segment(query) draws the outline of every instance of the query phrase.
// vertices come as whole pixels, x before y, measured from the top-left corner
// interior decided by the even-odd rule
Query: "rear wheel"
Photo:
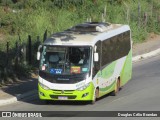
[[[111,93],[112,96],[116,96],[120,89],[120,80],[118,79],[116,83],[114,91]]]
[[[97,87],[94,94],[94,97],[92,101],[92,104],[95,104],[96,100],[99,96],[99,89]]]

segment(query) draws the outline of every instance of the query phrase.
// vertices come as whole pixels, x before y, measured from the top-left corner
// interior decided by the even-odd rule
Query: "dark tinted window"
[[[101,47],[102,49],[101,44],[103,42],[99,41],[96,43],[97,49],[96,51],[99,55],[99,61],[98,62],[94,62],[94,68],[93,73],[94,71],[93,75],[94,75],[100,70],[101,66],[101,55],[102,57],[101,53],[102,51]]]
[[[118,59],[127,55],[130,49],[130,31],[127,31],[127,32],[120,34],[109,39],[103,41],[102,44],[102,66],[104,66],[109,63]]]

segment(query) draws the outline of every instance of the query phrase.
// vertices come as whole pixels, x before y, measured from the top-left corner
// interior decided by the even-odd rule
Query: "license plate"
[[[61,100],[68,100],[68,97],[64,96],[59,96],[58,99]]]

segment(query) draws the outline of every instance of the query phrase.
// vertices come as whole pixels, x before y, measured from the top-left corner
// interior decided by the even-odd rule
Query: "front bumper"
[[[39,98],[42,100],[62,100],[77,101],[88,101],[93,100],[94,88],[94,87],[93,83],[89,83],[91,84],[85,89],[80,91],[78,90],[63,90],[65,91],[61,90],[47,90],[43,89],[38,83],[38,90]]]

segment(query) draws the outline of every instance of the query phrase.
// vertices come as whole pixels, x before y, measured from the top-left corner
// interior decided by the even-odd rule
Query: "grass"
[[[0,15],[3,16],[0,21],[1,21],[2,27],[0,28],[7,37],[5,38],[8,40],[14,42],[18,39],[18,34],[20,34],[22,41],[26,42],[28,34],[32,36],[34,40],[38,36],[42,37],[45,30],[47,29],[50,34],[61,31],[70,27],[76,24],[84,22],[91,17],[93,21],[101,21],[101,15],[104,10],[105,5],[106,7],[106,16],[105,18],[107,22],[113,23],[128,24],[131,26],[132,32],[133,42],[141,42],[145,40],[148,33],[153,32],[159,34],[160,30],[157,20],[157,15],[159,14],[160,4],[155,0],[152,2],[146,1],[142,1],[138,2],[138,0],[132,1],[127,0],[123,1],[119,0],[116,2],[111,2],[105,0],[97,1],[95,5],[91,0],[86,1],[82,0],[78,2],[74,2],[71,0],[68,3],[64,0],[51,2],[46,0],[44,2],[36,0],[25,2],[22,1],[15,4],[8,1],[9,7],[10,8],[6,14],[3,10],[4,6],[1,5],[0,10]],[[147,22],[147,26],[143,27],[143,21],[144,23],[143,14],[147,13],[148,17]],[[140,9],[138,14],[138,5]],[[128,12],[128,20],[127,17],[127,10]],[[11,12],[14,10],[15,12]]]
[[[19,44],[27,43],[28,35],[32,35],[32,44],[36,43],[37,37],[38,35],[40,38],[40,40],[42,43],[44,31],[47,30],[49,34],[47,35],[51,35],[52,33],[59,32],[77,24],[80,23],[86,22],[87,18],[91,18],[93,22],[94,21],[101,21],[101,17],[104,12],[104,8],[106,7],[106,14],[105,19],[107,22],[121,24],[129,24],[131,28],[132,32],[132,38],[134,43],[139,43],[144,42],[150,32],[158,34],[160,33],[160,2],[157,0],[151,0],[153,1],[147,0],[143,1],[137,0],[96,0],[96,3],[93,2],[93,0],[46,0],[18,0],[19,2],[13,4],[12,0],[0,0],[0,35],[3,35],[3,39],[0,39],[1,44],[0,45],[0,53],[6,53],[6,42],[9,42],[10,46],[10,51],[15,52],[15,44],[18,40]],[[33,68],[23,63],[23,60],[18,68],[20,73],[25,73],[25,71],[29,71],[27,73]],[[15,59],[14,54],[10,61],[12,66],[14,66],[14,61]],[[147,19],[144,18],[144,13],[148,14],[147,15]],[[1,63],[5,64],[5,60],[3,58]],[[0,55],[1,58],[6,56]],[[35,49],[33,53],[36,53]]]

